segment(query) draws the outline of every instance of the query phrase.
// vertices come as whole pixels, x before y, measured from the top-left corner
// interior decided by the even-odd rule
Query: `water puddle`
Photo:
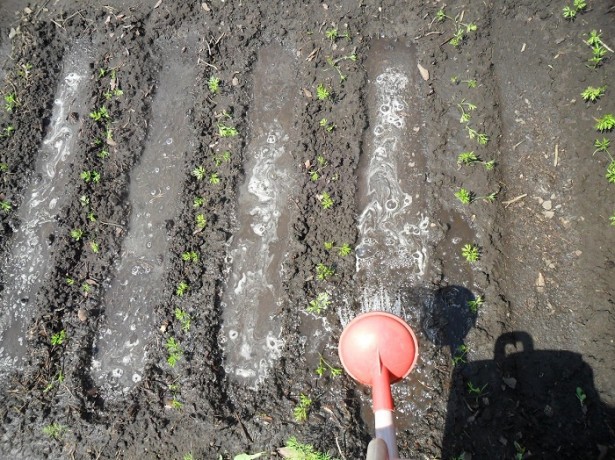
[[[140,161],[131,172],[129,198],[132,209],[128,230],[124,240],[119,260],[105,284],[104,304],[106,320],[101,326],[95,345],[91,372],[96,383],[106,390],[126,392],[141,379],[147,356],[146,345],[154,330],[154,308],[163,296],[164,281],[168,263],[169,236],[167,232],[167,222],[175,218],[185,176],[184,153],[192,148],[188,110],[190,106],[190,93],[197,79],[193,66],[170,57],[165,62],[160,74],[152,109],[152,114],[147,143]]]
[[[21,367],[26,347],[26,329],[33,313],[36,296],[43,282],[45,272],[52,266],[50,241],[58,228],[56,219],[71,193],[67,190],[69,175],[66,171],[74,153],[80,123],[68,114],[78,113],[79,118],[88,117],[83,92],[88,73],[87,59],[82,45],[80,51],[67,54],[63,64],[63,73],[57,88],[49,130],[40,149],[32,183],[25,192],[23,203],[16,211],[17,219],[21,224],[15,232],[2,265],[3,290],[0,303],[0,371]]]
[[[359,167],[358,207],[361,211],[358,221],[360,238],[356,250],[357,278],[362,290],[360,303],[364,311],[383,310],[400,314],[400,288],[421,282],[426,269],[428,257],[426,247],[429,225],[429,219],[423,194],[423,184],[425,180],[425,161],[420,131],[422,125],[420,103],[413,89],[416,83],[417,68],[414,49],[404,43],[383,39],[373,42],[367,62],[369,84],[367,98],[369,110],[369,129],[365,136],[365,149]]]
[[[253,73],[253,100],[249,114],[251,126],[250,135],[251,139],[247,147],[246,178],[240,190],[238,204],[238,229],[231,244],[229,262],[232,266],[223,298],[224,309],[222,339],[224,343],[226,372],[236,380],[253,388],[265,379],[269,369],[282,352],[281,325],[276,316],[285,297],[281,282],[284,277],[281,269],[288,247],[288,238],[291,213],[289,198],[296,182],[290,149],[295,145],[291,139],[295,135],[292,118],[298,89],[295,83],[295,59],[292,53],[278,46],[272,45],[260,51]]]

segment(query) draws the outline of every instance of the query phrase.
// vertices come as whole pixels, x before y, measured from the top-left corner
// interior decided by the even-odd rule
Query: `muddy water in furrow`
[[[225,368],[228,374],[241,384],[254,388],[266,378],[269,369],[282,352],[281,326],[276,316],[284,299],[282,284],[282,264],[288,249],[289,224],[291,216],[289,200],[296,182],[290,149],[294,144],[292,138],[296,135],[292,118],[297,95],[295,61],[293,53],[273,44],[260,51],[253,75],[253,88],[254,98],[249,112],[250,128],[250,140],[246,150],[246,179],[240,190],[238,209],[238,230],[233,237],[230,253],[231,269],[223,298],[224,317],[223,336],[225,355]]]
[[[120,259],[109,279],[105,281],[105,295],[103,299],[106,321],[102,323],[94,349],[92,372],[94,379],[101,387],[114,393],[125,392],[141,379],[147,357],[146,346],[155,327],[153,314],[155,306],[163,296],[163,290],[168,260],[169,235],[167,231],[167,223],[175,218],[185,176],[184,167],[184,156],[192,146],[188,112],[191,106],[190,95],[196,82],[196,72],[190,64],[172,55],[179,55],[179,49],[168,50],[156,89],[147,144],[140,162],[131,172],[129,198],[132,210],[127,234],[123,243]]]
[[[32,317],[37,294],[43,282],[46,271],[52,266],[51,241],[58,229],[57,218],[70,193],[66,188],[69,181],[68,167],[73,157],[79,126],[79,119],[88,116],[83,91],[88,73],[86,46],[79,46],[79,52],[68,53],[63,64],[63,74],[56,92],[51,123],[47,134],[40,149],[32,183],[26,190],[23,202],[17,211],[18,221],[22,223],[15,232],[5,259],[2,263],[2,275],[4,287],[0,303],[0,372],[15,367],[20,368],[25,352],[27,326]]]
[[[364,139],[364,146],[358,172],[358,191],[357,202],[360,213],[358,220],[359,240],[356,250],[356,263],[359,305],[363,312],[378,310],[390,312],[405,318],[418,335],[421,318],[433,310],[434,297],[431,291],[423,287],[429,258],[428,249],[430,220],[425,188],[425,143],[421,133],[423,126],[418,87],[418,74],[414,46],[403,41],[379,39],[372,44],[366,66],[368,74],[367,100],[369,123]],[[430,405],[431,395],[420,382],[428,380],[435,364],[423,357],[409,379],[393,387],[399,427],[407,428],[412,422],[406,415],[421,415]],[[364,400],[363,415],[368,424],[372,424],[371,400]],[[344,324],[353,317],[343,306],[340,310],[340,320]]]

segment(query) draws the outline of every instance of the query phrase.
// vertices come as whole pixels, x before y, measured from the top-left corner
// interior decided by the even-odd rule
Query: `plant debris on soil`
[[[394,385],[398,445],[401,458],[486,459],[615,459],[615,232],[615,7],[611,2],[499,1],[443,3],[439,1],[246,2],[241,0],[72,2],[9,0],[0,6],[0,458],[107,459],[364,458],[373,430],[369,389],[353,381],[341,368],[336,346],[344,326],[362,311],[385,310],[405,318],[419,340],[419,364],[407,379]]]

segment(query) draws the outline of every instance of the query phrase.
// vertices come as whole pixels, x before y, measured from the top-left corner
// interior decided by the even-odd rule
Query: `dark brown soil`
[[[65,55],[78,44],[92,50],[84,98],[91,109],[106,105],[114,130],[107,161],[96,157],[107,126],[81,114],[75,159],[65,172],[73,178],[65,191],[69,201],[57,217],[57,231],[46,241],[52,252],[42,289],[28,301],[34,311],[28,327],[26,365],[8,372],[0,385],[0,458],[181,458],[226,459],[241,453],[266,452],[262,458],[282,458],[278,452],[291,436],[339,459],[363,458],[373,431],[368,412],[369,392],[346,376],[315,375],[319,354],[339,366],[335,348],[345,320],[361,312],[361,287],[353,255],[342,258],[322,247],[324,241],[358,243],[358,183],[366,133],[370,128],[367,59],[381,37],[416,50],[415,61],[430,72],[427,81],[413,75],[425,166],[420,184],[430,225],[427,272],[420,283],[409,283],[399,275],[399,293],[405,318],[417,332],[421,353],[417,371],[393,391],[398,403],[398,444],[402,458],[497,458],[584,459],[615,458],[615,268],[614,185],[606,182],[607,154],[594,152],[594,139],[606,137],[615,146],[613,131],[596,132],[596,119],[615,110],[615,56],[610,50],[596,70],[585,65],[592,52],[585,42],[591,30],[601,31],[605,46],[615,50],[615,3],[594,1],[571,22],[562,17],[563,2],[546,1],[454,2],[444,7],[449,19],[436,21],[442,2],[365,1],[313,2],[248,2],[240,0],[180,2],[150,0],[138,2],[43,2],[41,6],[11,1],[0,5],[1,95],[15,94],[20,104],[12,111],[0,110],[0,129],[15,127],[11,136],[0,136],[0,159],[9,169],[0,173],[0,199],[10,201],[13,210],[1,213],[0,241],[3,257],[10,252],[25,191],[35,178],[35,162],[48,128]],[[296,133],[291,152],[299,182],[288,206],[293,208],[287,255],[281,268],[285,297],[276,316],[282,323],[285,349],[265,382],[253,391],[224,373],[222,302],[240,185],[245,181],[251,128],[248,118],[254,91],[251,75],[260,49],[272,44],[297,54],[295,82],[300,91],[293,114]],[[120,256],[130,217],[130,173],[144,153],[161,70],[173,49],[192,57],[198,84],[185,100],[192,148],[184,153],[185,182],[175,218],[166,222],[172,264],[165,272],[164,294],[151,309],[156,317],[143,378],[127,395],[114,395],[94,381],[90,372],[97,332],[105,326],[104,286]],[[324,314],[329,331],[304,310],[322,288],[313,271],[320,262],[334,266],[337,274],[325,284],[334,304]],[[196,180],[190,172],[227,148],[234,155],[219,167],[220,184]],[[471,124],[490,138],[485,147],[468,138],[457,106],[462,101],[475,103]],[[452,45],[455,15],[478,26],[457,48]],[[220,140],[215,127],[224,111],[231,115],[240,136]],[[94,235],[104,250],[96,254],[68,235],[76,227]],[[181,342],[184,353],[177,367],[168,366],[165,344],[171,336]],[[203,197],[208,223],[203,232],[195,232],[193,197]],[[470,150],[496,167],[460,166],[456,156]],[[302,393],[314,401],[306,421],[298,423],[292,415]],[[99,75],[100,69],[117,69],[123,96],[106,100],[112,74]],[[328,162],[317,182],[311,180],[305,165],[322,153]],[[481,259],[473,265],[461,258],[460,247],[468,242],[479,246]],[[598,102],[584,102],[580,94],[587,86],[608,86]],[[325,59],[353,54],[358,58],[340,63],[344,82]],[[462,186],[476,194],[474,202],[463,206],[453,194]],[[193,322],[186,332],[173,314],[178,307],[190,313]],[[332,89],[333,99],[324,103],[314,96],[321,81]],[[87,169],[101,172],[100,184],[84,183],[79,174]],[[200,251],[201,263],[186,265],[180,258],[187,249]],[[324,210],[318,199],[324,183],[336,206]],[[221,92],[212,96],[206,84],[212,74],[221,78]],[[79,197],[87,195],[98,220],[89,220]],[[54,422],[65,428],[57,439],[42,433]],[[333,42],[324,32],[335,27],[350,34]],[[323,116],[335,122],[337,128],[328,134],[318,125]],[[174,295],[179,282],[188,281],[191,290],[185,298]],[[52,346],[51,336],[64,329],[69,340]],[[480,296],[486,301],[472,314],[466,303]],[[6,280],[1,278],[0,308],[7,309],[2,294]],[[479,198],[497,191],[493,204]],[[94,288],[86,295],[79,287],[85,282]],[[25,64],[32,66],[26,79],[20,71]]]

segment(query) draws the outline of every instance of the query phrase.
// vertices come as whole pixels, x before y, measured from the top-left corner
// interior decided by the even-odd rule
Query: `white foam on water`
[[[49,131],[43,142],[38,155],[33,182],[25,192],[23,204],[16,211],[20,225],[14,234],[2,266],[4,289],[0,303],[0,372],[21,367],[25,352],[25,338],[27,325],[32,316],[37,293],[43,282],[43,277],[52,264],[48,239],[57,231],[56,218],[66,201],[68,178],[65,170],[73,155],[79,125],[68,120],[68,113],[83,111],[83,97],[81,93],[86,80],[87,68],[86,56],[71,53],[65,58],[63,73],[56,94]]]

